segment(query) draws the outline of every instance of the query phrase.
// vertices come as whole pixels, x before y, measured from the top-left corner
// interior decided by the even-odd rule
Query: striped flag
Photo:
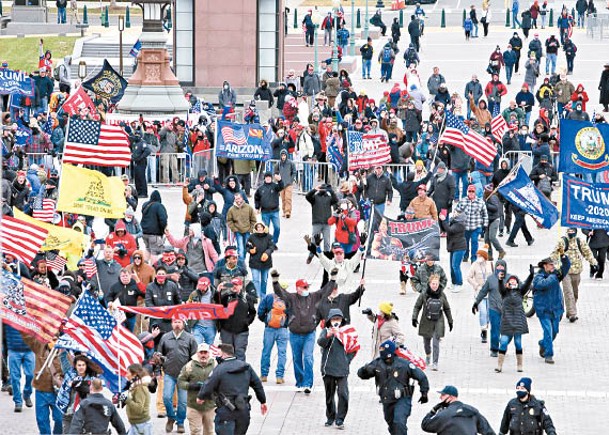
[[[34,337],[39,341],[46,343],[52,341],[59,330],[67,312],[71,305],[72,299],[56,291],[24,278],[12,274],[2,269],[0,292],[1,299],[0,310],[2,321],[23,332]]]
[[[379,133],[364,133],[352,131],[347,131],[348,155],[348,167],[350,171],[355,169],[366,168],[391,162],[390,148],[385,134]]]
[[[84,271],[87,278],[88,279],[90,279],[97,274],[97,268],[96,263],[94,258],[89,258],[84,261],[85,266]]]
[[[10,254],[17,258],[29,266],[46,239],[48,234],[48,230],[42,228],[22,220],[10,217],[5,215],[2,219],[0,227],[0,238],[2,241],[2,252],[6,254]]]
[[[67,262],[66,258],[63,257],[58,254],[50,252],[47,252],[46,257],[47,266],[54,272],[59,272],[63,271],[65,266]]]
[[[346,353],[349,354],[359,352],[360,346],[358,339],[358,334],[355,328],[351,325],[346,325],[339,328],[339,330],[335,335],[338,340],[342,343]]]
[[[75,119],[71,119],[68,124],[63,159],[63,163],[126,167],[131,164],[131,156],[130,143],[127,135],[120,126],[108,125],[96,121]]]
[[[395,352],[396,356],[403,358],[410,362],[422,370],[426,370],[426,364],[424,360],[420,357],[415,354],[406,347],[402,346],[403,347],[397,347]]]
[[[55,215],[56,200],[55,202],[53,199],[46,198],[42,200],[40,204],[34,204],[33,212],[32,217],[42,221],[52,223]]]
[[[63,332],[72,340],[65,340],[61,336],[57,343],[57,347],[71,349],[76,342],[77,350],[86,349],[91,358],[115,376],[125,376],[129,365],[142,362],[144,358],[143,346],[134,334],[124,327],[118,324],[114,317],[88,292],[83,292],[76,307],[64,327]]]
[[[502,116],[498,115],[491,120],[491,131],[493,136],[498,142],[502,141],[503,136],[508,129],[509,128],[506,122]]]
[[[239,145],[247,145],[247,139],[241,126],[237,124],[230,126],[225,126],[221,128],[222,139],[225,144],[228,143]]]
[[[440,142],[452,145],[463,150],[468,155],[488,167],[493,161],[497,153],[495,145],[478,133],[468,127],[448,110],[446,113],[446,127],[440,138]]]

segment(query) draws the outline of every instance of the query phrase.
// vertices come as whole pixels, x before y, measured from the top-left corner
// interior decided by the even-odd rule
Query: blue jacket
[[[569,27],[570,21],[569,23],[569,18],[567,17],[560,16],[557,21],[557,28],[562,29],[568,29]]]
[[[504,62],[506,66],[515,65],[517,58],[516,52],[512,50],[507,50],[503,52],[503,56]]]
[[[560,273],[563,277],[567,275],[570,267],[570,262],[567,256],[563,256],[560,272],[548,273],[541,268],[533,279],[533,303],[538,317],[546,316],[553,314],[559,318],[564,312],[563,296],[558,273]]]
[[[12,327],[7,324],[4,325],[5,331],[7,350],[15,352],[31,352],[30,348],[24,341],[19,331]]]
[[[261,301],[258,307],[257,313],[258,319],[267,325],[267,317],[268,313],[272,310],[275,299],[282,299],[273,293],[269,293]],[[287,320],[290,316],[289,310],[286,303],[286,308],[285,312],[286,316],[286,321],[282,328],[287,328],[288,324]]]
[[[473,24],[471,19],[470,18],[466,18],[463,24],[463,27],[465,31],[471,31],[473,27]]]

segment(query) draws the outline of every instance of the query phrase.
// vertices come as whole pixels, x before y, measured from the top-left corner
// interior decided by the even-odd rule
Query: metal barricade
[[[191,170],[192,165],[190,155],[186,153],[162,153],[148,159],[147,177],[149,184],[159,186],[171,186],[184,183]]]
[[[507,159],[510,163],[510,168],[513,168],[522,158],[522,166],[528,174],[532,168],[533,157],[532,152],[528,151],[510,151],[503,154],[501,157]]]
[[[327,162],[321,162],[310,160],[308,161],[292,161],[296,166],[296,177],[294,185],[298,192],[303,194],[309,191],[319,184],[328,184],[337,189],[339,182],[339,176],[336,172],[331,164]],[[268,172],[274,173],[279,160],[269,160],[260,165],[253,182],[253,187],[256,188],[263,183],[263,172]]]
[[[588,37],[603,39],[609,37],[609,14],[595,14],[593,15],[589,15],[586,20],[586,33]]]
[[[216,160],[214,157],[214,149],[210,149],[201,152],[197,152],[192,155],[192,162],[191,166],[190,177],[196,177],[199,171],[199,170],[203,169],[207,171],[210,176],[216,175]]]

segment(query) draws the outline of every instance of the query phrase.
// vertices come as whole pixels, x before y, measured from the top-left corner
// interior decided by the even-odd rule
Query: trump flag
[[[271,156],[271,135],[259,124],[242,124],[223,121],[218,121],[217,130],[217,138],[216,157],[222,157],[237,160],[258,160],[263,161],[268,160]]]

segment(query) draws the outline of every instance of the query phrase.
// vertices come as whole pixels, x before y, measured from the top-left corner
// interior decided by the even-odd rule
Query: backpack
[[[547,195],[551,194],[552,190],[552,185],[547,175],[546,177],[540,180],[539,179],[538,187],[541,192]],[[568,247],[568,244],[564,245]]]
[[[55,81],[59,81],[60,79],[60,69],[62,65],[60,65],[55,68],[54,67],[53,74],[53,78]]]
[[[273,295],[273,304],[271,310],[267,313],[266,318],[266,326],[277,329],[285,326],[287,318],[286,311],[286,305],[284,301],[275,295]]]
[[[568,237],[564,236],[562,238],[565,248],[565,252],[569,250],[569,241]],[[576,237],[578,250],[581,254],[582,253],[581,248],[581,243],[580,239]]]
[[[425,312],[426,319],[430,321],[435,322],[439,320],[442,314],[442,301],[438,298],[434,298],[428,297],[425,304],[425,308],[426,314]]]
[[[389,47],[385,47],[383,50],[382,58],[382,62],[385,63],[390,63],[391,61],[391,48]]]

